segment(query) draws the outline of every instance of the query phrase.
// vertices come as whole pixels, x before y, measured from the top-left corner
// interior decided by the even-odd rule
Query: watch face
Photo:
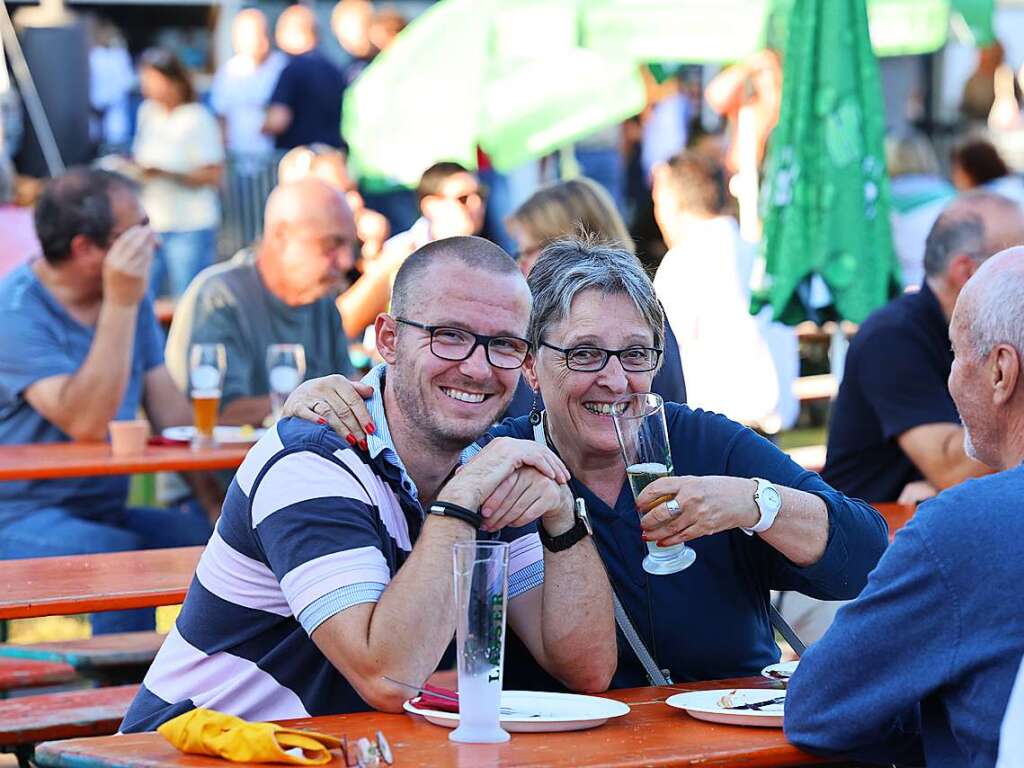
[[[775,487],[767,487],[762,492],[763,497],[766,504],[776,509],[781,508],[781,496]]]

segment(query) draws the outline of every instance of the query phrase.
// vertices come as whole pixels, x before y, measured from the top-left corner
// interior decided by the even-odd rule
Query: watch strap
[[[759,478],[752,478],[755,484],[755,488],[753,496],[753,500],[757,507],[759,512],[759,518],[756,524],[749,528],[741,528],[742,531],[748,535],[752,535],[756,533],[761,533],[769,529],[774,523],[779,511],[778,506],[773,510],[767,509],[765,500],[763,498],[763,491],[765,487],[770,487],[778,493],[773,484],[766,480]]]
[[[593,534],[583,499],[577,497],[574,501],[575,509],[575,521],[573,526],[568,530],[556,536],[549,535],[541,522],[538,526],[538,532],[540,540],[544,547],[552,552],[559,552],[568,549],[587,536]]]

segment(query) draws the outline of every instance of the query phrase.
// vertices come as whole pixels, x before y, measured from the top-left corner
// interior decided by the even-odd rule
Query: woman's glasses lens
[[[607,363],[611,354],[615,354],[619,359],[623,369],[630,372],[646,372],[655,369],[660,358],[660,350],[653,348],[633,348],[611,352],[597,347],[578,347],[568,350],[566,356],[567,364],[570,369],[585,372],[595,372],[603,369]]]

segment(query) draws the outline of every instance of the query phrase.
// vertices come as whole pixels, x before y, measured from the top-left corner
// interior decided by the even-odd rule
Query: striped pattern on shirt
[[[252,720],[268,720],[361,711],[369,708],[309,637],[325,620],[355,605],[377,601],[411,551],[424,516],[419,503],[402,488],[402,467],[355,451],[327,428],[293,418],[280,421],[252,448],[231,483],[216,530],[202,556],[178,620],[160,650],[122,724],[122,732],[152,730],[169,719],[197,707],[207,707]],[[541,582],[542,552],[534,528],[510,530],[505,538],[515,536],[510,554],[510,599]]]

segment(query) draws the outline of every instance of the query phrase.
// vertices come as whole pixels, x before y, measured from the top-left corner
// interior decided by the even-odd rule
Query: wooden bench
[[[58,662],[69,665],[80,674],[110,684],[117,682],[138,682],[152,662],[166,635],[155,632],[130,632],[125,633],[101,635],[79,640],[25,644],[0,644],[0,661],[12,659]]]
[[[793,394],[801,403],[808,402],[833,400],[838,390],[838,383],[834,375],[830,373],[799,377],[793,381]]]
[[[41,660],[18,658],[0,658],[0,692],[5,692],[17,689],[39,687],[62,684],[77,679],[76,671],[72,666],[64,662],[52,660]]]
[[[820,473],[824,467],[826,455],[826,445],[813,445],[789,449],[786,452],[796,463],[810,471]]]
[[[71,738],[115,734],[138,690],[139,685],[123,685],[114,687],[87,689],[21,697],[0,701],[0,750],[16,753],[20,766],[26,768],[31,765],[35,744],[49,740],[61,740]]]
[[[0,620],[74,614],[179,604],[183,601],[203,548],[192,547],[0,561]]]

